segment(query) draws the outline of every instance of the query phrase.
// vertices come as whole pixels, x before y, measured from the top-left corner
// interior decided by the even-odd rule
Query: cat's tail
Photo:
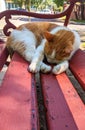
[[[9,42],[11,42],[9,38],[8,38],[6,43],[6,47],[9,53],[11,59],[12,57],[14,53],[14,52],[10,45],[11,43]]]

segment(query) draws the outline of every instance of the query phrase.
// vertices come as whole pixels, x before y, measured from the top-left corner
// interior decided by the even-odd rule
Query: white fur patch
[[[32,59],[31,63],[29,67],[30,72],[35,73],[40,71],[41,61],[43,61],[44,55],[44,48],[46,40],[44,40],[46,39],[42,40],[41,44],[37,47],[34,55]],[[46,67],[47,67],[47,66],[46,65]]]
[[[40,68],[41,72],[46,73],[50,72],[51,70],[51,66],[44,64],[46,63],[41,62],[41,64]]]
[[[22,41],[23,42],[26,49],[23,53],[23,56],[25,56],[25,58],[27,61],[31,61],[32,58],[35,52],[36,48],[36,38],[34,34],[30,31],[29,30],[24,28],[25,29],[18,31],[20,30],[14,30],[11,34],[12,38],[14,39],[13,44],[15,44],[17,42],[21,42],[22,45]],[[15,50],[18,51],[18,49],[16,46]],[[11,46],[12,48],[12,43]]]
[[[22,42],[23,41],[26,45],[27,43],[27,47],[29,42],[29,45],[31,43],[35,45],[35,44],[36,39],[35,36],[32,32],[27,29],[23,29],[23,30],[18,31],[20,30],[14,30],[11,34],[11,35],[15,40],[16,41],[21,41]]]
[[[53,51],[50,55],[46,57],[48,62],[51,63],[58,63],[55,56],[56,56],[56,51],[54,49]]]
[[[60,26],[55,28],[50,32],[53,34],[54,34],[59,31],[62,30],[71,30],[66,27]]]
[[[56,51],[54,49],[51,55],[52,58],[56,57],[55,56]]]

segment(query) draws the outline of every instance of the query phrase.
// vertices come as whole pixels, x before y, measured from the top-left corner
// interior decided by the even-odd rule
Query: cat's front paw
[[[53,74],[60,74],[61,72],[61,67],[62,66],[58,65],[54,67],[52,71]]]
[[[41,72],[46,73],[50,72],[51,70],[51,66],[47,65],[43,63],[42,63],[40,68]]]
[[[34,64],[36,63],[31,63],[29,66],[29,71],[33,73],[36,73],[40,71],[40,65]]]
[[[54,74],[59,74],[66,71],[68,69],[69,65],[68,61],[65,61],[55,66],[54,67],[52,71]]]

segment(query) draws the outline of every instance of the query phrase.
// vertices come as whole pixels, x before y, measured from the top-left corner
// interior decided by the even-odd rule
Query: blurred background
[[[63,11],[68,8],[69,4],[69,0],[0,0],[0,12],[5,10],[12,9],[10,10],[15,10],[30,11],[39,13],[50,14],[59,13]],[[71,18],[71,19],[76,20],[84,20],[85,23],[85,0],[80,0],[80,2],[77,2],[72,13]]]

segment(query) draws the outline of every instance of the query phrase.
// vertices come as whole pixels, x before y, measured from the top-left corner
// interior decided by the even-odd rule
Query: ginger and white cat
[[[73,55],[78,49],[80,45],[80,38],[77,32],[71,30],[66,27],[60,26],[57,25],[53,23],[43,22],[35,22],[33,23],[29,23],[21,25],[13,31],[11,33],[7,40],[7,47],[10,51],[11,48],[13,51],[16,51],[21,55],[29,62],[30,62],[29,69],[30,72],[35,73],[41,71],[44,73],[46,73],[52,71],[52,73],[57,74],[59,74],[67,70],[69,66],[69,61]],[[54,63],[56,64],[52,69],[51,66],[46,64],[43,62],[44,56],[45,55],[48,62],[50,63]]]

